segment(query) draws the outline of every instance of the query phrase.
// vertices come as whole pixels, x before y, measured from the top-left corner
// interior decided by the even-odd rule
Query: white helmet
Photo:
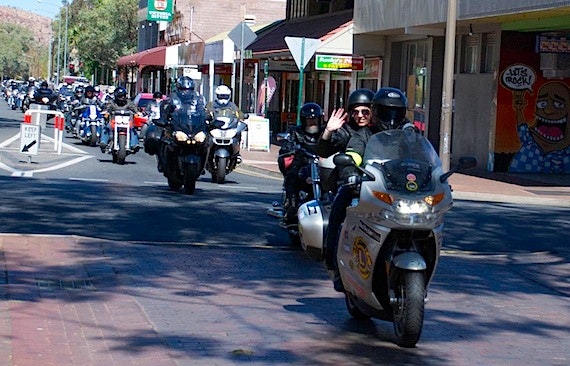
[[[109,94],[113,94],[115,92],[116,88],[114,85],[112,85],[107,88],[107,93]]]
[[[219,85],[215,90],[216,97],[216,101],[221,105],[226,105],[229,103],[231,95],[231,91],[229,87],[225,85]]]

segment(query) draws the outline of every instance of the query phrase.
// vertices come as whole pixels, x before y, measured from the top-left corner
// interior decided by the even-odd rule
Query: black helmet
[[[123,87],[119,87],[115,89],[114,95],[115,103],[120,106],[123,106],[127,104],[127,92],[125,88]]]
[[[357,89],[352,92],[349,96],[348,103],[348,110],[352,110],[356,105],[362,105],[371,106],[374,97],[374,93],[371,89],[360,88],[362,89]]]
[[[91,97],[95,94],[95,88],[93,86],[89,85],[85,88],[85,94],[90,93],[92,94]]]
[[[396,129],[401,127],[405,124],[407,105],[407,99],[403,92],[399,89],[391,87],[386,87],[378,90],[372,100],[373,123],[378,127],[382,129]]]
[[[163,94],[159,91],[157,91],[153,93],[153,99],[161,99],[163,96]]]
[[[182,94],[186,94],[194,90],[195,88],[195,84],[192,78],[191,78],[187,76],[182,76],[177,79],[176,86],[178,91]]]
[[[305,129],[307,133],[312,134],[319,133],[321,127],[321,123],[323,115],[323,111],[319,104],[313,102],[309,102],[304,104],[301,108],[300,113],[300,119],[302,127]],[[316,131],[307,130],[306,122],[307,118],[317,118],[318,122]]]

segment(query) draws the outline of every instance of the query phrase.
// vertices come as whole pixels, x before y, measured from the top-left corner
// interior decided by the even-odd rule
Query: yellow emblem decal
[[[406,189],[413,192],[417,190],[418,188],[418,184],[414,181],[408,181],[406,184]]]
[[[352,251],[353,257],[355,261],[360,274],[363,279],[367,279],[370,275],[372,270],[372,260],[365,243],[362,237],[358,237],[354,240]]]

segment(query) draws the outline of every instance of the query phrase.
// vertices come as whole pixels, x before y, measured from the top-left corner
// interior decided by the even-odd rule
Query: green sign
[[[364,58],[362,57],[345,56],[329,55],[316,55],[315,70],[334,70],[357,71],[362,71],[364,68]]]
[[[148,0],[148,7],[147,20],[152,21],[164,21],[171,22],[173,15],[173,8],[174,0]]]

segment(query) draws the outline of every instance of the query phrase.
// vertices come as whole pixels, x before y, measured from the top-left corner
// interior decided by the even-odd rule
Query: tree
[[[25,55],[30,51],[30,46],[34,43],[33,35],[31,31],[17,24],[5,23],[0,23],[0,69],[2,73],[2,80],[6,77],[15,78],[23,78],[30,75],[30,60],[27,60]]]
[[[104,75],[104,70],[114,69],[116,62],[120,56],[136,51],[137,33],[136,27],[137,23],[138,0],[120,0],[78,1],[72,2],[72,15],[70,12],[69,38],[70,46],[77,50],[77,56],[85,65],[83,72],[89,76],[98,73]]]

